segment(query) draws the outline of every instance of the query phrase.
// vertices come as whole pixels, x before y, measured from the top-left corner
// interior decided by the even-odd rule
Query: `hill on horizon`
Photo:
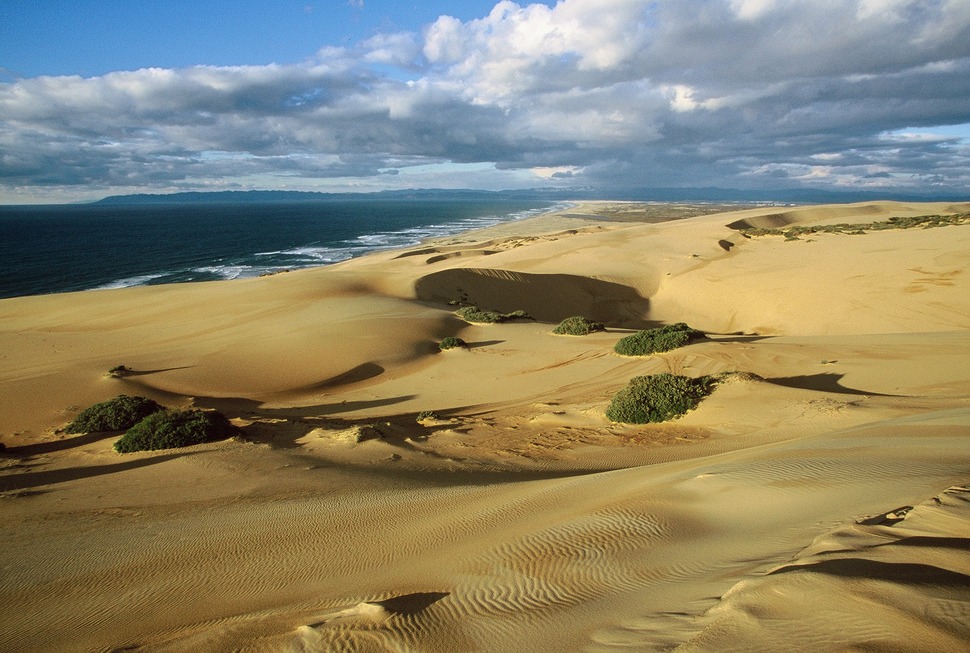
[[[836,191],[812,189],[751,190],[699,187],[695,188],[642,188],[611,192],[582,189],[520,189],[495,191],[466,189],[410,189],[344,193],[281,190],[211,191],[189,191],[164,194],[133,194],[109,196],[92,203],[110,205],[189,203],[280,202],[386,199],[427,201],[432,200],[485,200],[490,199],[552,201],[581,200],[610,200],[676,202],[680,201],[713,202],[847,203],[877,200],[908,201],[970,201],[970,195],[868,191]]]

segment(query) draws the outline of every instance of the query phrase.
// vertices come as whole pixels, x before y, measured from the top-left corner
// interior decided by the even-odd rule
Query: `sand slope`
[[[753,209],[668,222],[630,222],[636,206],[623,205],[624,223],[589,220],[602,205],[589,204],[551,217],[316,269],[242,281],[91,292],[0,301],[0,480],[4,566],[0,582],[1,650],[308,651],[905,650],[970,650],[970,500],[970,279],[970,226],[822,235],[793,242],[774,237],[743,238],[737,228],[970,211],[970,205],[885,204]],[[116,434],[67,435],[56,432],[86,405],[122,393],[148,395],[168,405],[220,408],[242,428],[242,437],[176,451],[119,455],[110,448]],[[671,423],[638,427],[610,424],[602,413],[612,394],[634,375],[663,371],[692,375],[740,371],[694,411]],[[643,360],[615,356],[611,346],[632,328],[682,320],[712,333],[711,340]],[[454,316],[450,301],[503,311],[527,310],[536,320],[472,326]],[[609,331],[581,338],[551,335],[555,322],[574,313],[604,321]],[[449,334],[462,336],[470,348],[438,353],[437,342]],[[104,374],[118,363],[136,370],[121,380]],[[425,409],[439,417],[416,422]]]

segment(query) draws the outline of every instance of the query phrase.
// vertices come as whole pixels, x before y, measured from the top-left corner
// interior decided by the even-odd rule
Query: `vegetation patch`
[[[108,376],[115,378],[120,378],[131,374],[135,371],[124,365],[119,365],[114,367],[108,371]]]
[[[662,422],[678,417],[695,408],[701,400],[712,392],[718,380],[717,376],[705,376],[694,378],[663,373],[655,375],[634,377],[625,388],[616,393],[606,411],[607,418],[614,422],[640,424]]]
[[[601,323],[591,321],[584,317],[580,316],[575,316],[564,319],[553,331],[554,334],[563,335],[583,336],[598,331],[605,331],[605,326]]]
[[[421,411],[416,417],[416,421],[421,422],[427,420],[439,420],[440,416],[434,411],[427,410],[425,411]]]
[[[527,312],[519,310],[509,313],[501,313],[493,311],[483,310],[473,306],[460,308],[455,314],[469,323],[500,323],[518,319],[533,319]]]
[[[683,322],[652,329],[643,330],[619,340],[613,348],[617,354],[629,356],[644,356],[672,350],[686,345],[692,342],[706,338],[704,333],[690,327]]]
[[[970,224],[970,213],[948,215],[931,215],[908,217],[892,217],[885,221],[879,221],[867,223],[844,223],[825,225],[795,225],[784,228],[754,228],[740,229],[739,233],[747,238],[762,236],[784,236],[786,240],[797,240],[802,236],[824,233],[837,233],[855,235],[861,235],[869,232],[893,229],[928,228]]]
[[[130,428],[151,414],[161,411],[163,407],[154,401],[143,397],[135,396],[119,395],[113,399],[93,405],[81,412],[64,430],[68,433],[86,433],[124,430]]]
[[[467,343],[463,339],[456,337],[450,336],[445,338],[438,344],[441,351],[457,348],[463,348],[467,347]]]
[[[223,414],[215,411],[189,410],[163,410],[151,414],[133,426],[113,446],[120,453],[168,449],[188,446],[225,438],[232,434],[234,428]]]

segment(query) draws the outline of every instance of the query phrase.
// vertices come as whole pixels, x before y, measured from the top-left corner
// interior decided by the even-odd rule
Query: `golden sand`
[[[738,228],[873,220],[970,211],[970,204],[875,204],[757,208],[657,223],[658,206],[590,202],[553,215],[316,269],[245,280],[40,296],[0,300],[0,474],[3,568],[0,578],[0,651],[591,651],[970,650],[970,323],[970,225],[813,236],[790,242],[778,237],[745,238]],[[150,397],[166,405],[217,408],[243,429],[239,438],[178,450],[120,455],[111,447],[118,434],[69,435],[59,432],[82,408],[122,393]],[[648,426],[613,425],[603,415],[611,395],[634,376],[666,371],[689,375],[744,371],[679,420]],[[682,320],[709,333],[712,339],[647,359],[616,356],[611,346],[634,329]],[[536,320],[473,326],[455,317],[450,301],[531,314]],[[608,330],[583,337],[553,336],[553,325],[574,314],[606,323]],[[437,342],[455,334],[470,348],[439,353]],[[135,370],[121,379],[105,375],[118,364]],[[376,437],[358,443],[362,428]]]

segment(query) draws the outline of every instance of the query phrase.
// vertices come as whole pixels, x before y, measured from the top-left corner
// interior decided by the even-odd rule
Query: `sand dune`
[[[3,514],[0,649],[24,651],[589,651],[970,650],[970,493],[970,278],[970,226],[815,235],[796,241],[741,236],[740,227],[845,222],[970,211],[970,205],[879,203],[819,207],[765,207],[658,223],[654,205],[636,222],[636,206],[588,203],[555,215],[317,269],[241,281],[77,293],[0,301],[0,509]],[[119,455],[110,447],[117,434],[67,435],[59,431],[81,408],[120,393],[147,395],[167,405],[218,408],[241,427],[241,437],[180,450]],[[610,396],[633,376],[659,372],[693,375],[736,372],[694,411],[670,423],[641,426],[612,424],[603,415]],[[631,329],[683,320],[712,334],[708,341],[644,359],[615,356],[611,346]],[[454,316],[451,301],[531,314],[534,319],[476,326]],[[583,337],[554,336],[554,323],[576,313],[607,323],[608,330]],[[470,347],[440,353],[437,342],[458,334]],[[135,370],[121,379],[105,375],[118,363]],[[622,214],[623,222],[596,220],[597,214]]]

